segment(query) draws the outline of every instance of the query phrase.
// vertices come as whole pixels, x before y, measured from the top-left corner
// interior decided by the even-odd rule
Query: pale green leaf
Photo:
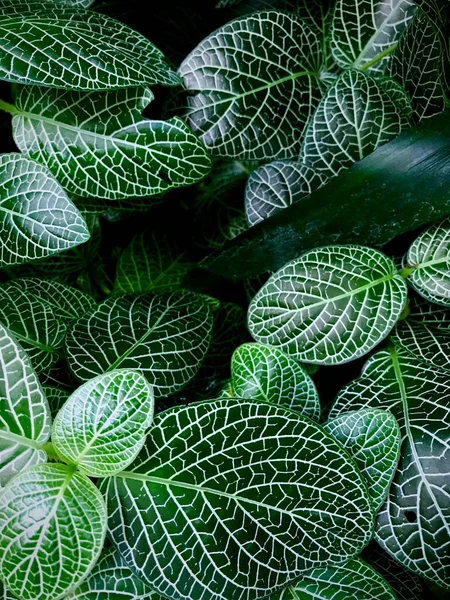
[[[324,426],[326,430],[342,444],[355,460],[368,485],[373,504],[375,515],[379,511],[387,497],[392,480],[397,469],[400,453],[400,431],[395,417],[387,411],[369,408],[346,413],[329,420]]]
[[[78,321],[67,336],[66,347],[69,365],[77,378],[82,381],[86,381],[97,375],[120,368],[139,369],[154,387],[155,397],[167,396],[184,387],[197,372],[209,347],[213,320],[208,307],[200,297],[190,292],[182,291],[170,294],[156,295],[152,294],[120,296],[108,299]]]
[[[127,370],[117,370],[99,376],[89,381],[80,387],[72,394],[59,412],[54,422],[52,432],[52,443],[58,455],[66,462],[76,464],[78,469],[91,476],[106,476],[126,468],[134,459],[144,444],[146,432],[151,423],[153,416],[154,401],[152,388],[143,375],[135,371]]]
[[[22,600],[56,600],[65,596],[86,577],[94,565],[102,549],[106,530],[106,508],[101,494],[89,479],[61,464],[49,464],[32,467],[11,480],[1,493],[0,514],[0,576],[7,587]]]
[[[404,352],[393,349],[379,351],[365,365],[361,377],[342,389],[330,413],[331,419],[346,411],[367,408],[378,408],[388,410],[395,416],[399,424],[402,440],[400,461],[387,500],[378,516],[375,533],[377,540],[388,553],[406,568],[444,588],[448,588],[450,580],[450,562],[449,558],[450,538],[450,449],[449,442],[450,420],[450,380],[447,372],[427,365]]]
[[[308,126],[300,153],[300,160],[306,165],[320,173],[322,177],[330,177],[349,167],[355,162],[370,154],[378,147],[394,138],[409,124],[402,110],[402,104],[394,101],[387,93],[384,86],[378,84],[376,79],[362,72],[351,70],[343,73],[329,89],[325,96],[321,101]]]
[[[47,456],[41,447],[50,437],[51,420],[49,408],[38,379],[32,368],[29,358],[22,348],[4,327],[0,325],[0,488],[13,476],[28,467],[46,462]]]
[[[293,411],[264,402],[228,399],[203,402],[167,410],[156,416],[146,444],[135,462],[128,470],[104,481],[103,486],[109,509],[109,529],[113,541],[128,564],[139,577],[165,596],[203,600],[238,600],[263,598],[298,576],[306,569],[352,558],[366,545],[372,534],[372,510],[365,484],[355,464],[329,434],[309,419]]]
[[[142,112],[154,98],[152,92],[144,88],[135,88],[106,92],[84,93],[51,89],[43,91],[41,87],[21,87],[16,99],[15,115],[13,119],[13,134],[17,145],[23,153],[48,167],[64,188],[73,195],[117,200],[132,197],[144,197],[161,194],[171,188],[193,184],[207,175],[211,167],[210,160],[203,145],[178,117],[167,121],[155,121],[143,118]]]
[[[314,420],[318,420],[320,416],[320,404],[317,391],[311,378],[297,361],[276,348],[260,344],[251,343],[243,345],[236,349],[232,357],[231,366],[231,386],[234,397],[266,401],[288,407]]]
[[[98,13],[55,6],[54,2],[31,0],[0,0],[0,36],[2,40],[0,47],[0,78],[18,83],[43,85],[49,87],[83,90],[103,90],[125,88],[141,85],[179,85],[179,79],[166,63],[161,52],[141,35],[120,22]]]
[[[189,107],[188,114],[189,124],[213,154],[247,160],[290,159],[298,154],[303,131],[320,97],[318,77],[322,60],[322,50],[320,36],[296,15],[280,11],[262,11],[230,22],[213,33],[200,43],[183,62],[179,70],[188,91],[194,94],[188,98]]]
[[[0,155],[0,230],[2,234],[0,238],[0,265],[4,267],[38,260],[85,242],[90,238],[84,219],[58,183],[44,167],[18,154],[12,153]]]
[[[310,251],[289,263],[274,274],[260,290],[250,304],[248,316],[250,332],[256,341],[274,346],[301,361],[319,364],[337,364],[352,360],[367,353],[387,336],[401,315],[407,299],[407,287],[405,281],[398,273],[393,262],[379,251],[361,246],[350,245],[346,246],[330,246]]]

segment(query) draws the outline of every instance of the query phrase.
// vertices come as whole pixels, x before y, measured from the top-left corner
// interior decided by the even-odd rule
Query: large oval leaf
[[[250,332],[257,341],[277,347],[301,361],[319,364],[336,364],[352,360],[365,354],[387,336],[402,313],[407,298],[407,287],[403,278],[398,275],[393,262],[378,251],[360,246],[330,246],[308,252],[276,272],[261,289],[250,304],[248,316]]]
[[[101,551],[106,531],[106,511],[103,499],[96,487],[84,476],[59,463],[32,467],[14,478],[1,493],[0,514],[0,576],[8,588],[22,600],[56,600],[65,596],[86,576],[94,565]]]
[[[52,443],[58,455],[66,462],[74,463],[82,471],[91,476],[107,476],[125,468],[131,463],[144,444],[146,431],[150,425],[153,417],[153,394],[151,386],[142,375],[135,371],[117,370],[91,379],[75,391],[60,410],[53,425],[52,434]]]
[[[266,401],[281,405],[298,411],[302,414],[316,420],[320,418],[320,403],[317,391],[312,380],[299,363],[283,352],[273,347],[255,343],[251,344],[245,344],[236,349],[232,357],[231,366],[231,380],[232,392],[235,397]]]
[[[122,23],[101,14],[56,6],[53,2],[33,0],[0,0],[0,36],[2,40],[0,47],[0,78],[19,83],[44,85],[50,87],[84,90],[103,90],[155,84],[178,85],[180,80],[164,61],[162,53],[141,35]]]
[[[152,92],[144,88],[134,88],[106,93],[102,92],[83,93],[50,89],[43,91],[41,87],[22,87],[16,99],[16,111],[13,121],[13,134],[19,149],[28,156],[47,166],[65,189],[75,196],[100,198],[114,200],[158,195],[172,188],[193,184],[207,175],[211,167],[210,160],[203,145],[178,117],[167,121],[153,121],[142,117],[142,112],[154,98]]]
[[[372,536],[371,505],[364,482],[358,470],[339,444],[318,425],[292,411],[266,403],[233,399],[210,401],[171,409],[157,415],[142,452],[130,469],[104,481],[109,513],[109,528],[113,542],[138,576],[161,593],[170,597],[238,600],[263,598],[300,574],[306,569],[356,556]]]
[[[0,228],[2,232],[0,239],[0,266],[10,266],[44,258],[87,241],[90,235],[84,220],[75,206],[69,199],[59,184],[44,167],[18,154],[11,153],[0,156],[0,180],[2,184],[0,190]]]
[[[262,11],[228,23],[203,40],[182,63],[180,72],[187,90],[198,94],[188,98],[188,122],[212,153],[236,158],[261,160],[290,158],[298,155],[303,131],[320,97],[318,78],[322,59],[321,41],[316,32],[294,14],[278,11]]]
[[[212,327],[212,317],[208,307],[199,296],[190,292],[183,291],[160,295],[149,294],[133,296],[124,296],[108,299],[78,321],[67,336],[66,345],[69,364],[76,377],[84,382],[97,375],[120,368],[129,368],[141,370],[154,387],[155,397],[167,396],[185,386],[198,370],[209,346]]]
[[[396,418],[400,427],[402,442],[399,467],[392,483],[387,501],[377,518],[376,539],[393,557],[408,569],[447,589],[450,585],[450,504],[448,500],[450,493],[450,449],[449,442],[450,420],[450,383],[448,372],[428,366],[404,352],[393,349],[380,351],[371,358],[363,369],[362,376],[343,389],[338,396],[330,414],[332,418],[344,412],[369,407],[389,410]]]
[[[37,377],[33,370],[28,356],[6,329],[0,325],[0,487],[6,484],[9,479],[27,467],[46,462],[47,456],[41,447],[50,437],[51,420],[49,407]]]

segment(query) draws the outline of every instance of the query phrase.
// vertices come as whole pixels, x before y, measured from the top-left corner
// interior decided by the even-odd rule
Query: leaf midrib
[[[20,444],[22,445],[36,450],[43,451],[42,445],[32,439],[25,437],[21,435],[12,433],[12,432],[1,429],[0,432],[0,438],[3,439]]]

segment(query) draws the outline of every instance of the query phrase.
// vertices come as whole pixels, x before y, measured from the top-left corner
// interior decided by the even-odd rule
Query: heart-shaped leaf
[[[416,9],[416,4],[414,0],[338,0],[334,12],[332,25],[331,48],[333,57],[339,66],[346,68],[350,67],[368,70],[375,73],[383,72],[387,64],[387,56],[394,51],[398,42],[408,23],[413,16]]]
[[[245,208],[248,225],[254,225],[298,201],[325,183],[327,178],[323,174],[295,161],[276,161],[267,165],[262,166],[251,173],[245,190]]]
[[[155,397],[167,396],[184,387],[198,370],[209,346],[213,321],[210,310],[201,297],[186,290],[170,294],[158,295],[150,294],[109,298],[79,320],[67,336],[66,345],[69,364],[76,377],[83,382],[97,375],[120,368],[140,369],[154,387]]]
[[[56,6],[54,2],[31,0],[0,0],[0,36],[2,40],[0,47],[0,78],[13,82],[79,90],[101,90],[125,88],[141,85],[179,85],[179,79],[166,63],[161,52],[140,34],[116,20],[98,13]]]
[[[260,344],[252,343],[243,345],[236,349],[232,357],[231,366],[232,376],[231,380],[232,392],[235,397],[266,401],[293,409],[314,420],[318,420],[320,416],[320,404],[318,394],[313,381],[298,362],[283,352],[276,348]]]
[[[47,456],[41,446],[48,441],[50,435],[51,421],[49,408],[38,379],[32,367],[28,356],[6,329],[0,325],[0,354],[1,358],[0,371],[0,487],[6,484],[10,478],[29,466],[40,464],[46,462]]]
[[[44,167],[18,154],[0,155],[0,180],[2,184],[0,190],[0,225],[2,232],[0,243],[0,266],[10,266],[44,258],[87,241],[90,235],[82,216],[57,182]]]
[[[188,97],[188,114],[189,124],[213,154],[248,160],[261,160],[291,158],[298,155],[303,131],[320,97],[319,76],[322,59],[321,41],[316,31],[310,28],[307,23],[293,14],[280,11],[262,11],[230,22],[213,33],[200,43],[183,62],[179,70],[188,91],[198,94]]]
[[[286,265],[272,276],[251,302],[248,315],[250,333],[259,342],[275,346],[301,361],[319,364],[337,364],[352,360],[365,354],[386,337],[402,313],[407,297],[407,287],[403,278],[397,273],[394,263],[379,251],[364,246],[330,246],[310,251]]]
[[[172,597],[238,600],[263,598],[299,575],[306,569],[356,556],[370,539],[372,515],[371,505],[362,476],[339,444],[320,427],[307,418],[287,409],[267,403],[232,399],[210,401],[167,410],[156,416],[146,444],[133,465],[127,470],[104,481],[103,486],[109,509],[109,528],[113,542],[132,569],[140,578],[162,594]]]
[[[394,138],[408,125],[408,121],[399,105],[386,92],[384,86],[380,86],[374,78],[362,72],[351,70],[343,73],[329,90],[317,108],[308,126],[299,158],[304,164],[321,173],[323,177],[331,177],[372,153],[376,148]]]
[[[395,417],[390,413],[384,410],[368,408],[346,413],[329,420],[324,426],[326,430],[342,444],[355,460],[368,485],[373,504],[375,515],[379,511],[387,497],[392,480],[397,469],[400,453],[400,431]]]
[[[84,579],[94,565],[101,551],[106,531],[106,508],[100,492],[86,477],[61,464],[49,464],[31,467],[10,481],[1,494],[0,513],[0,576],[8,588],[22,600],[56,600],[65,596]]]
[[[103,198],[112,200],[157,195],[171,188],[193,184],[207,175],[211,167],[210,160],[203,145],[178,117],[167,121],[153,121],[142,117],[142,112],[153,99],[152,91],[142,88],[134,88],[109,92],[98,92],[84,93],[51,89],[43,91],[41,87],[22,87],[16,99],[16,112],[13,118],[13,131],[15,140],[20,150],[28,156],[47,166],[65,189],[75,196]]]
[[[347,411],[365,408],[378,408],[389,410],[396,418],[400,427],[402,442],[399,466],[390,489],[387,501],[378,516],[375,533],[377,541],[385,548],[392,557],[408,569],[444,588],[449,588],[450,576],[449,544],[450,516],[449,494],[450,466],[449,433],[450,429],[450,381],[447,371],[431,368],[403,351],[392,349],[379,351],[365,365],[361,377],[342,389],[330,413],[331,419]]]
[[[144,444],[146,431],[150,425],[153,417],[153,407],[154,401],[152,389],[145,377],[134,371],[118,370],[97,377],[84,384],[72,394],[57,415],[52,430],[52,443],[57,453],[64,461],[76,464],[78,469],[92,476],[106,476],[126,468],[134,459]]]

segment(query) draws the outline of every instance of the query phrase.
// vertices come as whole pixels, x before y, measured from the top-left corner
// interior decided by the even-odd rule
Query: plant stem
[[[414,266],[408,266],[399,271],[399,275],[405,278],[409,277],[409,276],[416,267]]]
[[[0,110],[1,110],[8,113],[12,115],[16,115],[20,112],[15,106],[0,99]]]
[[[50,460],[59,461],[60,459],[55,450],[52,443],[51,442],[47,442],[41,446],[41,449],[45,451],[47,453],[48,457]]]
[[[362,71],[364,71],[370,68],[379,62],[384,58],[388,56],[394,52],[397,46],[397,42],[391,46],[387,48],[374,57],[369,61],[360,67],[358,68]]]

